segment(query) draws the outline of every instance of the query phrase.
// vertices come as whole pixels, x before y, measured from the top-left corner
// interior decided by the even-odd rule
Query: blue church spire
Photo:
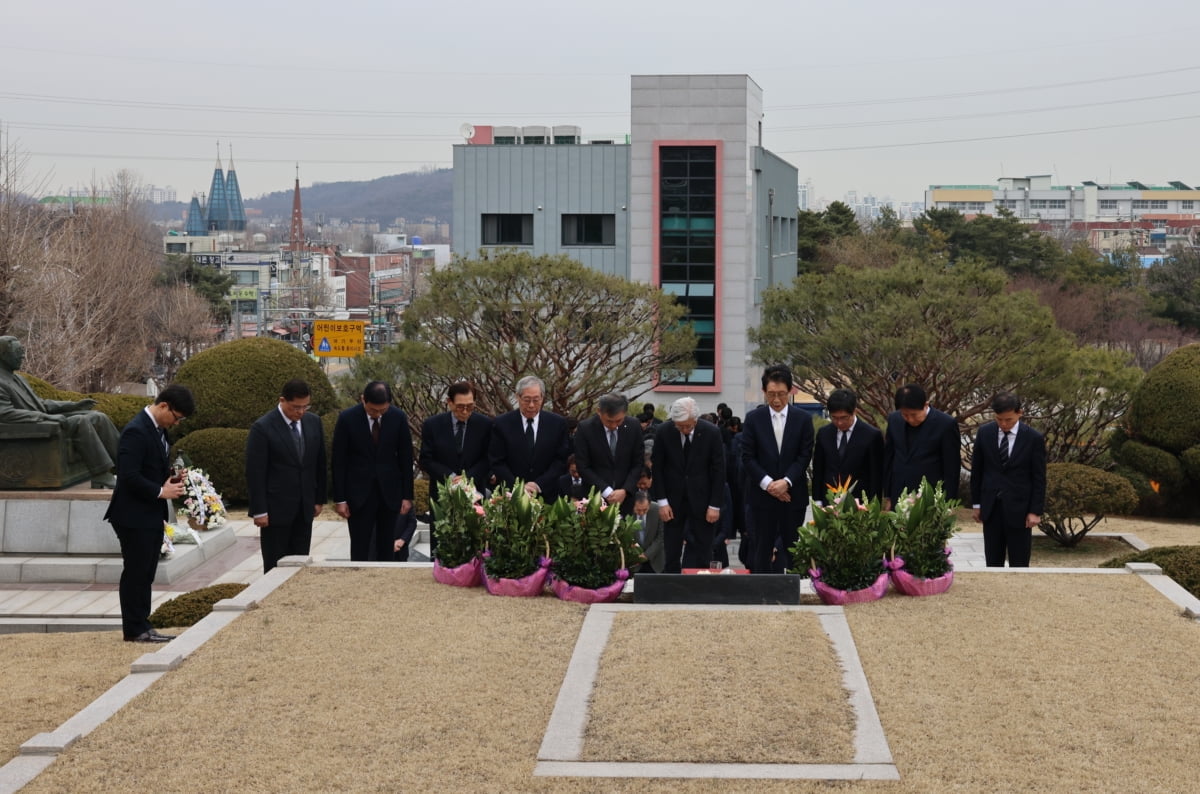
[[[205,236],[207,233],[207,226],[205,216],[199,198],[193,195],[188,213],[185,233],[189,236]]]
[[[209,194],[206,215],[207,227],[208,231],[223,231],[228,230],[229,216],[229,206],[224,175],[220,158],[218,141],[218,148],[216,164]]]
[[[232,146],[230,143],[230,152],[229,167],[226,174],[225,183],[228,211],[228,224],[227,229],[231,231],[244,231],[246,227],[246,216],[235,167],[233,161]]]

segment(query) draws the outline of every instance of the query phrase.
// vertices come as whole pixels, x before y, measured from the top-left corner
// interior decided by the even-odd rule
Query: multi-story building
[[[1077,222],[1159,220],[1163,221],[1200,218],[1200,190],[1179,181],[1171,181],[1168,186],[1155,186],[1133,181],[1118,185],[1086,181],[1079,185],[1052,185],[1051,175],[1000,178],[997,185],[931,185],[925,194],[926,209],[955,209],[967,215],[994,215],[1003,209],[1028,222],[1041,222],[1057,227],[1065,227]]]
[[[746,75],[632,76],[630,136],[624,144],[613,139],[585,141],[578,127],[474,127],[466,144],[454,147],[454,197],[453,250],[460,255],[473,256],[482,249],[508,247],[540,254],[566,254],[602,272],[660,286],[684,305],[699,339],[695,370],[684,380],[655,386],[666,402],[676,393],[692,393],[708,402],[747,407],[760,402],[759,369],[751,364],[747,329],[759,323],[762,289],[790,282],[796,273],[797,169],[761,146],[762,92],[758,85]]]

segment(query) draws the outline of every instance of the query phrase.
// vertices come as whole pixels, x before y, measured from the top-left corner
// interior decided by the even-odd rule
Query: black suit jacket
[[[491,471],[489,457],[489,451],[493,420],[480,413],[472,413],[464,429],[463,448],[459,451],[454,439],[453,416],[450,412],[444,412],[428,418],[421,425],[421,443],[418,464],[430,479],[430,499],[437,499],[442,481],[452,475],[465,474],[472,479],[477,490],[481,492],[488,486]]]
[[[813,452],[814,436],[811,414],[794,405],[788,405],[781,449],[775,438],[770,406],[760,405],[748,413],[743,424],[741,447],[745,499],[752,511],[772,510],[803,513],[807,505],[807,469]],[[791,481],[791,502],[782,502],[766,493],[760,486],[763,476],[774,480],[786,477]]]
[[[690,454],[685,462],[682,445],[684,441],[673,421],[663,422],[656,430],[652,453],[652,498],[659,501],[665,498],[677,520],[688,517],[704,521],[708,507],[723,508],[725,501],[725,474],[724,447],[719,428],[710,422],[699,420],[693,433]]]
[[[999,428],[995,421],[982,425],[977,432],[972,453],[971,482],[971,502],[980,506],[982,520],[987,521],[991,517],[996,500],[1000,497],[1003,510],[1003,520],[1006,527],[1024,527],[1027,514],[1043,515],[1045,507],[1046,477],[1046,453],[1044,436],[1021,421],[1006,464],[1001,464],[999,453]]]
[[[573,440],[577,469],[586,487],[594,487],[600,494],[607,488],[626,491],[626,498],[621,508],[623,514],[631,513],[638,479],[644,464],[644,443],[640,422],[628,415],[617,429],[617,441],[615,458],[610,448],[607,439],[607,432],[599,416],[595,414],[579,423]]]
[[[906,424],[898,410],[889,414],[885,439],[884,486],[883,494],[895,504],[904,488],[915,492],[924,476],[932,485],[942,481],[947,498],[957,499],[961,467],[960,435],[956,419],[931,407],[927,416],[917,432],[911,448],[907,441]]]
[[[150,530],[161,529],[164,521],[169,520],[168,501],[158,496],[170,473],[167,451],[162,442],[162,438],[152,418],[143,410],[138,412],[123,429],[118,444],[116,485],[104,518],[115,526]]]
[[[823,426],[817,433],[813,461],[812,499],[825,502],[828,488],[838,485],[848,478],[854,483],[853,493],[857,496],[874,497],[881,496],[884,453],[883,434],[876,428],[858,417],[841,456],[837,450],[838,429],[832,424]]]
[[[341,412],[336,423],[332,444],[333,499],[335,503],[347,502],[352,514],[364,506],[376,484],[380,488],[384,502],[390,510],[400,511],[402,500],[413,498],[413,467],[412,438],[405,412],[391,405],[381,418],[379,444],[372,442],[370,422],[363,405],[359,404]]]
[[[291,431],[277,406],[255,421],[251,428],[246,445],[246,467],[251,517],[267,513],[270,526],[290,525],[299,513],[311,521],[316,505],[326,502],[326,455],[321,421],[315,414],[307,413],[301,419],[301,430],[304,443],[303,461],[298,455]]]
[[[566,419],[544,410],[539,413],[534,448],[531,455],[525,439],[525,419],[517,409],[495,418],[492,430],[489,453],[492,471],[500,482],[510,487],[518,478],[525,482],[536,482],[545,500],[552,501],[558,497],[558,478],[567,472],[567,460],[570,448]]]

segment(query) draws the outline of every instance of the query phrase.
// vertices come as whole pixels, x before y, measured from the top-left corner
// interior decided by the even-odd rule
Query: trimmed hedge
[[[430,511],[429,496],[430,481],[424,477],[420,477],[414,480],[414,505],[413,509],[415,513],[420,514],[428,513]]]
[[[234,597],[249,585],[243,583],[224,583],[189,592],[165,602],[149,616],[149,622],[156,628],[179,627],[192,626],[211,613],[213,605],[218,601]]]
[[[204,470],[227,506],[231,504],[247,504],[249,500],[245,466],[245,446],[250,430],[233,428],[206,428],[188,434],[178,441],[172,449],[172,455],[183,452],[194,466]]]
[[[90,398],[96,401],[95,409],[106,414],[118,429],[122,428],[144,407],[151,403],[151,399],[141,396],[104,393],[94,393],[86,394],[59,389],[46,381],[31,375],[21,373],[32,389],[43,400],[76,401],[86,398]]]
[[[1074,546],[1107,514],[1128,514],[1138,505],[1138,495],[1130,482],[1121,476],[1080,464],[1056,463],[1047,465],[1047,487],[1045,513],[1039,527],[1045,534],[1065,546]]]
[[[1168,355],[1157,365],[1150,370],[1134,394],[1127,419],[1133,437],[1176,454],[1200,443],[1200,376],[1200,343],[1179,348]]]
[[[248,430],[252,423],[278,403],[280,389],[289,379],[298,378],[307,381],[312,393],[312,411],[323,416],[336,408],[336,401],[329,380],[314,360],[288,343],[259,337],[230,341],[205,350],[192,357],[180,367],[175,381],[191,389],[196,397],[197,410],[181,428],[186,435],[207,428],[237,428]]]
[[[1193,595],[1200,598],[1200,545],[1157,547],[1120,556],[1100,564],[1101,568],[1122,568],[1129,562],[1144,562],[1156,564],[1162,569],[1163,573],[1171,578]]]

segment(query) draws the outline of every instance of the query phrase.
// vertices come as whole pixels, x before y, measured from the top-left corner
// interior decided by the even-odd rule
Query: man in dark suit
[[[418,465],[430,479],[430,502],[438,499],[443,481],[447,478],[464,476],[470,478],[480,494],[489,486],[490,470],[489,452],[492,424],[491,418],[475,412],[475,388],[469,381],[457,381],[448,388],[447,411],[427,418],[422,424]],[[436,552],[436,536],[431,522],[430,556]]]
[[[903,489],[915,492],[924,476],[931,484],[942,483],[948,499],[957,499],[961,467],[960,435],[956,419],[930,406],[924,389],[915,383],[900,387],[895,396],[895,410],[888,416],[885,443],[883,493],[887,507],[895,505]]]
[[[545,384],[536,376],[526,376],[517,383],[516,392],[519,407],[496,418],[493,425],[489,454],[492,470],[498,481],[506,487],[511,487],[517,479],[523,480],[526,491],[532,495],[540,494],[548,503],[558,497],[558,480],[567,470],[566,460],[570,451],[566,419],[541,409],[545,399]]]
[[[624,395],[612,393],[600,397],[596,414],[582,421],[579,425],[574,438],[576,464],[586,490],[594,487],[608,503],[620,507],[622,515],[631,515],[638,477],[644,464],[644,446],[640,422],[628,415],[628,400]]]
[[[820,504],[825,502],[828,489],[848,481],[853,484],[852,494],[856,497],[868,498],[881,496],[884,448],[883,435],[877,428],[856,417],[857,398],[853,391],[846,389],[836,389],[830,394],[826,408],[831,423],[817,430],[813,459],[812,499]]]
[[[167,387],[123,428],[118,440],[116,484],[104,518],[112,524],[120,543],[123,565],[119,588],[123,635],[126,642],[159,643],[170,641],[171,636],[159,634],[150,624],[151,591],[163,542],[164,523],[170,519],[167,500],[184,496],[184,486],[180,478],[172,476],[165,432],[195,411],[194,395],[184,386],[173,385]]]
[[[983,523],[985,562],[988,567],[1004,567],[1006,554],[1010,567],[1028,567],[1031,553],[1032,528],[1040,523],[1045,505],[1046,481],[1046,453],[1044,436],[1020,420],[1022,414],[1020,401],[1015,394],[1004,392],[994,397],[990,405],[996,419],[979,427],[974,443],[970,480],[974,519]]]
[[[724,448],[719,428],[699,418],[699,409],[694,399],[685,396],[671,404],[668,421],[658,426],[652,452],[653,478],[651,496],[657,502],[663,526],[665,554],[664,573],[680,573],[682,567],[707,569],[711,560],[715,523],[719,520],[725,494],[725,473]],[[683,548],[685,537],[689,538],[685,554]]]
[[[636,539],[647,561],[641,563],[639,572],[650,573],[660,573],[664,571],[666,557],[663,536],[662,524],[657,505],[651,502],[649,494],[645,491],[636,491],[634,498],[634,505],[632,514],[638,521]]]
[[[785,365],[767,367],[762,376],[762,387],[766,403],[748,412],[743,425],[741,447],[743,469],[745,473],[745,500],[755,536],[750,567],[753,573],[782,572],[792,567],[790,547],[796,542],[798,528],[804,521],[808,493],[807,468],[812,455],[814,439],[811,415],[789,402],[793,387],[792,373]]]
[[[392,537],[398,516],[411,512],[413,493],[413,462],[411,433],[405,413],[393,405],[390,387],[382,381],[371,381],[363,390],[359,404],[341,412],[336,423],[332,443],[333,498],[337,513],[347,520],[350,538],[350,557],[352,561],[368,561],[373,537],[375,561],[391,561],[395,552],[406,558],[411,529],[407,523],[401,525],[408,536]]]
[[[249,512],[260,531],[264,573],[271,571],[283,556],[309,554],[313,519],[320,514],[326,500],[326,457],[322,424],[318,417],[307,412],[312,402],[310,388],[304,381],[296,379],[284,384],[276,407],[254,422],[248,436],[245,455],[249,498]]]

